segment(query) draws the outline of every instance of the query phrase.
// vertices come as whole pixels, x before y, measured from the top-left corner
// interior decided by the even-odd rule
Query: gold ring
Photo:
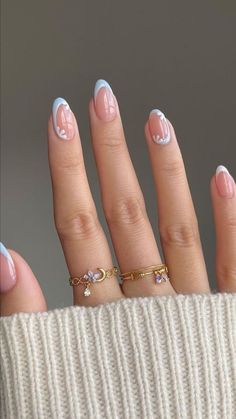
[[[137,280],[146,276],[149,275],[153,274],[155,282],[159,284],[163,282],[165,282],[170,279],[168,276],[168,269],[166,265],[164,264],[161,264],[157,265],[153,265],[128,272],[124,273],[121,273],[120,276],[123,280]]]
[[[106,269],[101,268],[97,268],[97,272],[93,272],[89,270],[83,275],[79,277],[71,277],[69,278],[69,282],[71,286],[77,286],[82,283],[85,287],[84,292],[83,291],[84,296],[89,296],[91,295],[91,291],[90,289],[91,283],[100,282],[101,282],[105,279],[117,274],[118,272],[118,268],[114,266],[113,268],[105,270]]]

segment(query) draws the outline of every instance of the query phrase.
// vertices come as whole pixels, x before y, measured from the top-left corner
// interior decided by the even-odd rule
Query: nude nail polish
[[[54,100],[52,108],[53,122],[54,129],[57,135],[60,139],[68,140],[73,138],[75,133],[74,121],[73,114],[70,108],[68,103],[64,99],[59,97],[60,98],[58,98]]]
[[[105,122],[108,122],[113,120],[117,114],[116,103],[114,95],[110,85],[104,80],[102,79],[98,79],[95,85],[94,92],[94,101],[96,113],[99,119],[100,119]]]
[[[12,258],[10,254],[3,244],[0,241],[0,293],[4,293],[8,291],[13,288],[16,282],[16,273],[14,263]]]
[[[149,119],[149,128],[151,136],[153,140],[156,144],[165,144],[169,143],[170,139],[171,139],[169,126],[165,116],[163,112],[158,109],[154,109],[150,112]]]
[[[235,189],[235,184],[234,180],[225,166],[221,165],[219,165],[216,170],[216,184],[218,192],[221,197],[230,198],[234,197]]]

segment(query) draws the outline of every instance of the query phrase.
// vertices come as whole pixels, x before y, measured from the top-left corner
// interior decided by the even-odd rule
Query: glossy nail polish
[[[117,113],[116,104],[115,98],[112,90],[110,86],[105,80],[100,79],[96,82],[94,90],[94,100],[96,113],[99,119],[103,120],[104,122],[108,122],[113,120],[115,117]]]
[[[154,109],[150,112],[149,119],[149,128],[151,136],[154,142],[158,144],[167,144],[170,140],[171,139],[170,134],[170,130],[165,116],[163,112],[158,109]]]
[[[70,108],[68,103],[64,99],[59,97],[53,102],[52,111],[53,119],[53,123],[54,129],[57,135],[60,139],[68,140],[73,138],[75,133],[74,121],[73,114]]]
[[[3,293],[8,291],[13,288],[16,282],[16,274],[13,260],[10,254],[2,243],[0,241],[0,292]]]
[[[232,177],[226,167],[222,165],[219,165],[216,170],[216,184],[218,192],[221,197],[231,198],[234,196],[235,190],[235,183]]]

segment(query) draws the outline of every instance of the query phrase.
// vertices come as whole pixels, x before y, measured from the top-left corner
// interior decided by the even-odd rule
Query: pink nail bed
[[[4,293],[8,291],[12,288],[13,288],[16,282],[16,274],[13,260],[10,254],[2,243],[0,241],[0,293]]]
[[[96,82],[94,90],[94,100],[96,113],[99,118],[100,119],[106,122],[112,121],[115,117],[117,113],[116,110],[116,103],[114,95],[112,90],[109,84],[104,80],[101,79]]]
[[[168,123],[165,116],[163,112],[158,109],[154,109],[150,112],[149,119],[149,128],[151,136],[154,142],[158,144],[167,144],[170,140],[170,131]]]
[[[235,190],[235,183],[232,177],[226,167],[222,165],[219,165],[216,170],[216,183],[217,189],[221,197],[231,198],[234,196]]]
[[[57,135],[60,139],[69,140],[73,138],[75,133],[74,120],[73,115],[68,103],[64,99],[59,97],[53,102],[52,110],[53,118],[53,123],[54,129]]]

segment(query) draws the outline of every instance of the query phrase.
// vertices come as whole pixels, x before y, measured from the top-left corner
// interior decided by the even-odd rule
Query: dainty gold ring
[[[121,273],[120,276],[123,280],[137,280],[151,274],[154,275],[154,279],[157,284],[171,280],[168,276],[168,269],[166,265],[164,264],[160,264],[158,265],[153,265],[146,267],[141,268],[136,270],[124,273]]]
[[[91,295],[91,291],[90,289],[91,283],[100,282],[101,282],[105,279],[117,274],[118,272],[118,268],[114,266],[110,269],[104,270],[106,269],[101,268],[97,268],[97,272],[93,272],[89,270],[83,275],[79,277],[71,277],[69,278],[69,282],[71,286],[77,286],[82,283],[85,287],[83,292],[84,296],[89,296]]]

